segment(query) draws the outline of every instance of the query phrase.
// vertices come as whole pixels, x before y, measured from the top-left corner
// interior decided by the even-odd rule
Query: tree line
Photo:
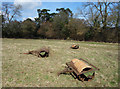
[[[95,2],[97,3],[92,2],[91,3],[87,3],[83,4],[83,8],[79,9],[78,8],[78,12],[75,17],[71,10],[68,8],[56,8],[57,13],[49,13],[50,10],[48,9],[37,9],[38,15],[38,17],[34,18],[34,21],[29,18],[23,21],[18,21],[15,19],[22,15],[21,14],[20,12],[22,7],[20,5],[16,6],[13,5],[8,3],[3,3],[2,6],[3,7],[2,12],[3,12],[0,16],[0,17],[2,20],[2,37],[5,38],[33,38],[52,39],[63,39],[85,41],[93,41],[112,42],[118,42],[119,26],[120,28],[119,17],[120,13],[119,12],[119,3],[107,2]],[[83,19],[79,18],[81,17],[85,18]]]

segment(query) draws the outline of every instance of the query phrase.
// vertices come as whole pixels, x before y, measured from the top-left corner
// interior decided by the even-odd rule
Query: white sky
[[[37,7],[37,6],[41,6],[41,0],[27,0],[25,1],[25,0],[16,0],[14,2],[15,5],[18,5],[19,4],[22,5],[23,9],[31,9]],[[32,1],[33,3],[31,3]],[[39,3],[38,3],[39,2]],[[33,4],[34,3],[34,4]]]

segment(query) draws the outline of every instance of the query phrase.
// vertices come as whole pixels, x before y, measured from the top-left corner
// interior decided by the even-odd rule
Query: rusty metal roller
[[[82,72],[86,69],[91,69],[92,67],[87,64],[83,61],[78,59],[74,59],[70,62],[74,64],[73,65],[77,72],[80,73]]]

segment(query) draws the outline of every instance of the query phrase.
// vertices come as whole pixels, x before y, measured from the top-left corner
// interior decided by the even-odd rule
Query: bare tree
[[[119,12],[120,8],[119,5],[120,3],[114,3],[113,8],[111,8],[111,13],[108,17],[109,25],[111,26],[115,26],[117,29],[120,25],[120,10]]]
[[[20,16],[21,16],[21,12],[22,6],[20,5],[14,5],[10,3],[6,2],[5,2],[3,3],[2,4],[2,14],[4,17],[6,21],[10,23],[15,17]]]
[[[83,9],[81,9],[83,10],[79,9],[80,12],[78,13],[79,15],[84,17],[88,23],[90,25],[94,27],[99,27],[100,26],[104,28],[102,29],[106,29],[106,28],[108,25],[108,17],[112,14],[113,14],[112,10],[113,6],[115,3],[109,2],[87,2],[89,3],[85,3],[83,6]]]

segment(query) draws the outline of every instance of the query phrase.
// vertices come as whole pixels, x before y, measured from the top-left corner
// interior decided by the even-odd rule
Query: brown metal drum
[[[95,75],[95,71],[92,75],[86,76],[85,76],[83,72],[81,75],[81,72],[92,70],[92,67],[87,65],[84,61],[78,59],[74,59],[71,61],[71,65],[73,65],[73,68],[79,73],[77,75],[80,80],[85,81],[89,81],[93,79]]]
[[[85,70],[83,69],[90,68],[91,70],[91,66],[89,66],[84,62],[81,60],[77,59],[73,59],[71,62],[73,63],[74,67],[79,74],[81,72]]]

